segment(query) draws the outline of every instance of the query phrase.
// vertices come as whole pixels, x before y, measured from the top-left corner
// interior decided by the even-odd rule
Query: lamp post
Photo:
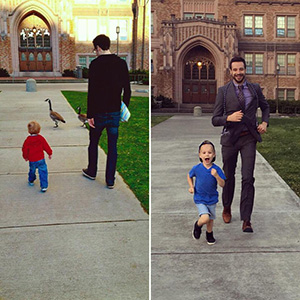
[[[279,93],[278,88],[279,90],[279,76],[280,66],[278,63],[276,66],[277,85],[276,92],[276,115],[279,115]]]
[[[119,39],[120,27],[118,26],[116,27],[117,39],[117,56],[119,53]]]

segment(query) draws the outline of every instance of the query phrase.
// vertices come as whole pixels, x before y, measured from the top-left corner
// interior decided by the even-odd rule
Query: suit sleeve
[[[259,107],[261,108],[262,114],[262,122],[270,123],[269,122],[269,118],[270,110],[269,105],[263,94],[261,89],[259,85],[257,85],[257,91],[259,103]]]
[[[224,113],[224,105],[223,101],[224,97],[224,90],[221,86],[218,90],[218,93],[216,99],[214,110],[213,114],[212,121],[213,126],[223,126],[228,125],[227,118],[226,114],[225,116]]]
[[[131,94],[130,79],[127,64],[124,60],[122,60],[123,66],[122,78],[123,96],[123,101],[127,106],[128,108],[130,101]]]

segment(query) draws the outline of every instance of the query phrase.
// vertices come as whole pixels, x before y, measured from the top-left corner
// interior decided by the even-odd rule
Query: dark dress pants
[[[253,208],[254,200],[254,180],[255,180],[253,176],[254,172],[255,161],[256,155],[256,146],[257,140],[250,134],[248,134],[239,138],[237,142],[232,146],[222,146],[223,169],[226,177],[225,184],[222,195],[223,207],[230,207],[232,203],[234,195],[235,185],[235,173],[237,162],[238,154],[240,151],[241,157],[241,161],[242,185],[240,203],[240,214],[241,220],[250,221]]]
[[[97,172],[98,158],[98,148],[99,140],[101,136],[103,130],[106,129],[107,133],[108,143],[108,151],[106,165],[106,174],[105,176],[107,185],[114,185],[117,160],[117,149],[118,131],[120,116],[120,112],[113,112],[111,113],[105,113],[97,114],[94,119],[95,128],[90,128],[90,134],[89,132],[90,139],[90,143],[88,149],[88,157],[89,161],[88,168],[89,173],[93,176],[96,176]]]

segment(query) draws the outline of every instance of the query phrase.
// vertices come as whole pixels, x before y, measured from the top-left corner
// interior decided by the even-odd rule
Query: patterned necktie
[[[245,100],[243,92],[243,87],[242,85],[238,85],[238,100],[242,108],[242,111],[245,112]]]

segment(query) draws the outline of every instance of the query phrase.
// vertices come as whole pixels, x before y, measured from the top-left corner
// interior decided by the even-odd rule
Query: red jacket
[[[44,159],[44,151],[46,151],[48,155],[52,155],[52,150],[51,148],[44,137],[38,134],[36,135],[32,135],[28,136],[24,142],[22,149],[23,154],[23,158],[32,162],[38,161]]]

